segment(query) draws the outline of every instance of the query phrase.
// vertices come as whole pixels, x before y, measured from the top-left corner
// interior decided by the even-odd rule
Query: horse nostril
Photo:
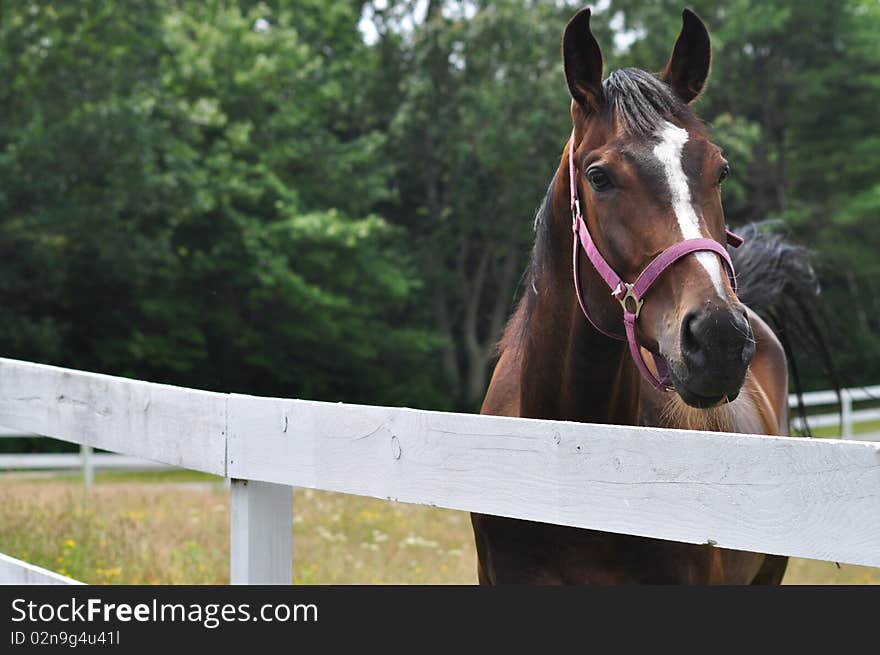
[[[737,324],[736,329],[744,336],[744,342],[741,353],[741,359],[744,364],[748,365],[751,361],[755,352],[755,341],[746,310],[744,308],[741,313],[736,313],[734,320]]]
[[[681,356],[692,370],[709,366],[718,373],[725,367],[732,366],[738,369],[744,364],[748,365],[754,354],[754,341],[747,315],[744,310],[708,309],[689,311],[682,319],[680,336]]]
[[[746,309],[732,313],[732,322],[735,328],[736,329],[746,336],[750,336],[751,330],[749,321],[747,316]]]
[[[681,349],[684,354],[692,356],[697,354],[700,350],[700,343],[696,333],[697,323],[697,312],[691,311],[686,314],[682,321],[681,332]]]

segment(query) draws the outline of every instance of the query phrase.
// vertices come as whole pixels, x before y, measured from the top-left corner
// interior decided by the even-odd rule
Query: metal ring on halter
[[[623,282],[623,290],[619,285],[612,294],[620,303],[625,313],[628,312],[633,314],[637,319],[645,299],[637,297],[634,291],[634,284]],[[630,311],[627,306],[627,299],[631,299],[634,301],[635,305],[634,311]],[[620,295],[625,289],[625,293],[622,298]]]

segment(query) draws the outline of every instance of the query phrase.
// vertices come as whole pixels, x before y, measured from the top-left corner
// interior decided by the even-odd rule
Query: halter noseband
[[[582,213],[578,196],[574,158],[574,131],[569,142],[569,175],[573,233],[573,272],[575,289],[578,302],[585,316],[593,327],[610,338],[623,339],[602,329],[592,319],[587,311],[580,288],[578,261],[578,251],[582,248],[595,269],[611,290],[611,294],[622,306],[626,337],[631,355],[638,369],[654,388],[661,391],[671,391],[675,389],[671,384],[665,359],[652,354],[658,375],[654,375],[648,368],[642,356],[635,332],[635,324],[643,304],[645,295],[666,269],[682,258],[694,252],[711,251],[719,255],[724,263],[732,288],[736,292],[736,281],[732,261],[724,246],[712,239],[704,238],[687,239],[670,246],[651,261],[640,274],[634,283],[624,282],[608,263],[598,250],[590,234]],[[736,249],[744,242],[742,238],[726,230],[727,243]]]

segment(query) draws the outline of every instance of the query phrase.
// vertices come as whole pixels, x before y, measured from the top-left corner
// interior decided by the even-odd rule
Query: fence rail
[[[93,484],[96,469],[130,470],[139,471],[162,469],[169,469],[168,465],[150,460],[113,453],[94,453],[91,446],[81,445],[78,453],[57,453],[49,452],[27,453],[12,453],[0,454],[0,471],[32,471],[80,469],[87,488]],[[41,437],[45,436],[0,427],[0,438]]]
[[[79,454],[65,453],[28,453],[0,454],[0,470],[66,470],[80,468],[87,487],[93,483],[95,469],[138,470],[169,469],[170,465],[141,458],[109,453],[92,454],[91,446],[82,445]],[[855,434],[855,427],[869,422],[880,422],[880,407],[856,410],[852,409],[852,402],[875,400],[880,404],[880,386],[841,389],[841,412],[834,411],[826,414],[813,414],[808,417],[808,424],[811,429],[841,426],[841,434],[843,438],[862,440],[880,440],[880,429],[870,430],[859,434]],[[805,407],[837,406],[838,397],[834,390],[807,392],[803,398]],[[0,438],[8,437],[13,438],[42,436],[0,426]],[[804,431],[804,421],[798,416],[792,419],[793,430]],[[793,409],[797,403],[796,395],[792,394],[789,399]]]
[[[0,584],[31,584],[48,585],[65,584],[78,585],[82,583],[73,579],[9,556],[4,554],[0,553]]]
[[[168,465],[141,458],[109,453],[85,454],[80,453],[26,453],[24,454],[10,454],[0,455],[0,469],[31,470],[43,470],[74,469],[83,467],[95,469],[139,470],[168,469]],[[90,448],[85,445],[84,449]]]
[[[231,578],[234,582],[289,583],[291,578],[292,485],[691,543],[712,543],[721,547],[877,566],[880,560],[880,443],[776,437],[512,418],[211,393],[0,358],[0,425],[232,478]]]

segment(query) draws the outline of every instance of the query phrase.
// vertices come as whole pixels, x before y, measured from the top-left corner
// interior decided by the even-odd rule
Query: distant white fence
[[[92,486],[96,469],[131,470],[139,471],[170,468],[168,465],[150,460],[111,453],[93,453],[91,446],[81,445],[78,453],[8,453],[0,454],[0,472],[12,470],[18,471],[59,470],[81,469],[84,482],[87,487]],[[0,438],[40,437],[45,435],[28,434],[21,431],[0,427]]]
[[[233,583],[290,583],[292,574],[292,485],[599,530],[744,550],[880,566],[880,443],[762,436],[564,422],[257,397],[192,390],[0,358],[0,425],[231,478],[231,579]]]
[[[853,410],[854,403],[861,402],[880,401],[880,385],[874,386],[842,389],[840,400],[835,392],[831,390],[810,392],[803,394],[804,407],[833,407],[832,413],[808,416],[808,423],[811,429],[836,426],[841,426],[841,437],[845,439],[880,440],[880,430],[874,430],[856,435],[853,426],[864,423],[880,421],[880,407]],[[792,427],[797,430],[803,430],[803,421],[798,417],[792,421]],[[797,403],[796,395],[792,394],[788,399],[792,408],[796,407]],[[839,414],[836,408],[840,401]]]

